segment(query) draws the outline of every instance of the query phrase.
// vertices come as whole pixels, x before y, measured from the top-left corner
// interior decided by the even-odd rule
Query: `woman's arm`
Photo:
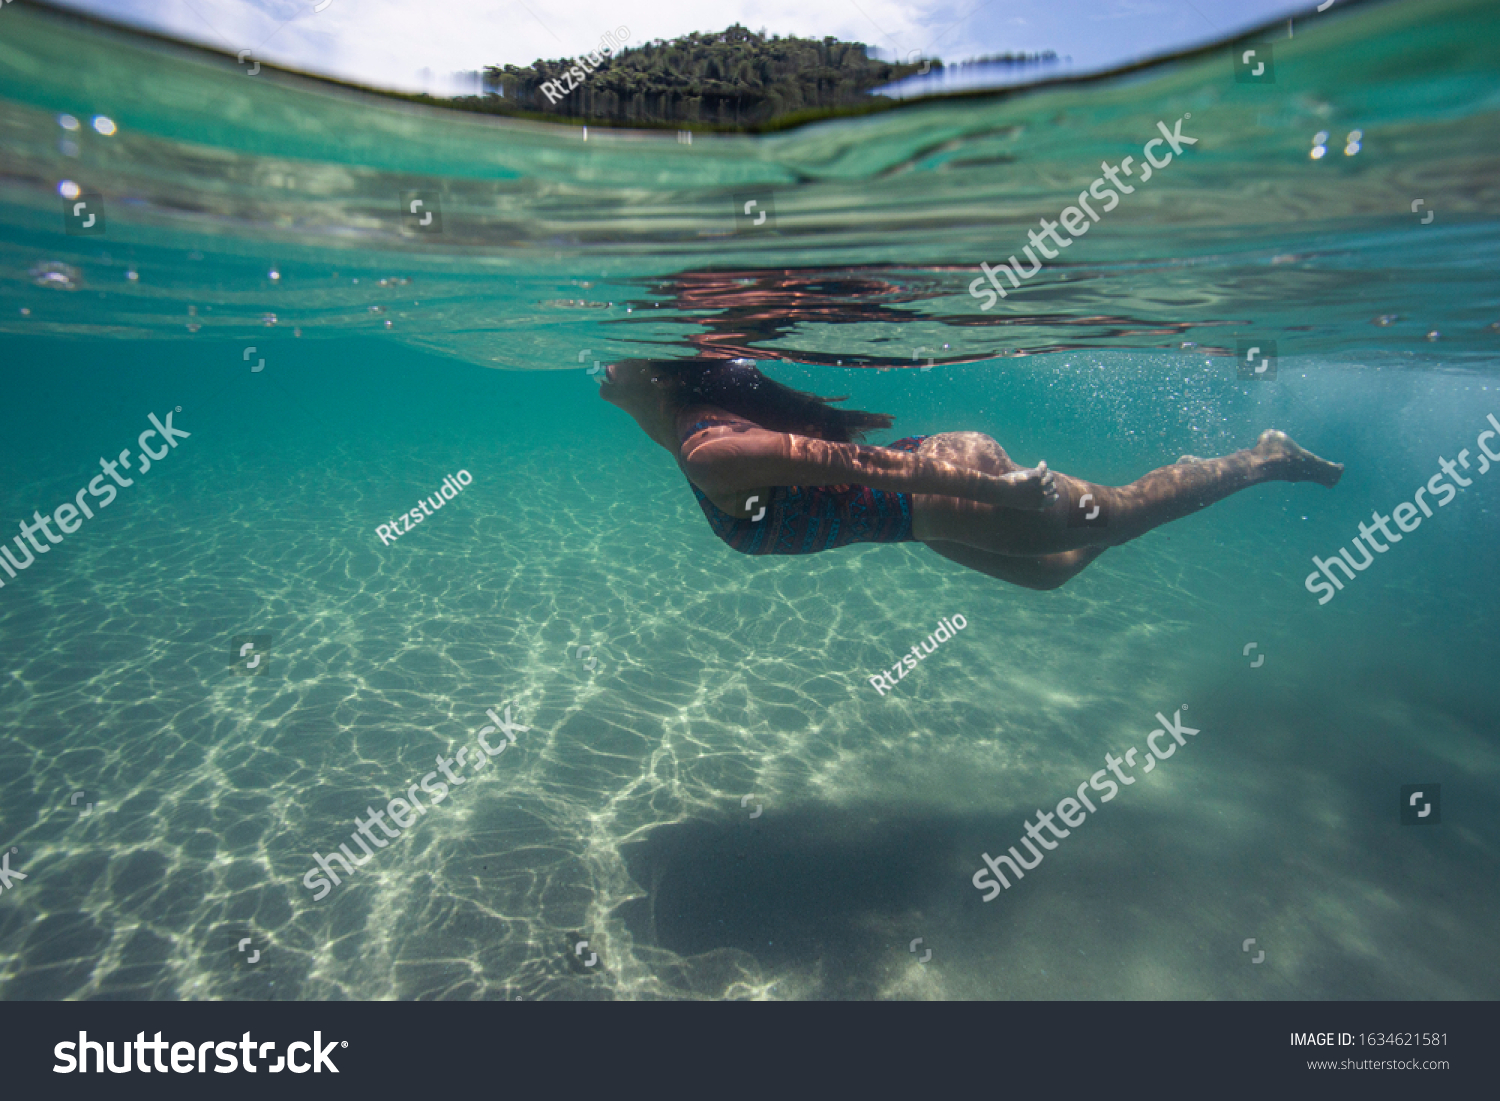
[[[827,441],[754,428],[729,430],[708,428],[688,441],[681,451],[681,462],[690,479],[708,494],[729,493],[769,486],[811,486],[852,483],[889,491],[957,497],[1014,509],[1040,510],[1058,499],[1052,475],[1043,462],[1038,468],[997,476],[910,452]]]

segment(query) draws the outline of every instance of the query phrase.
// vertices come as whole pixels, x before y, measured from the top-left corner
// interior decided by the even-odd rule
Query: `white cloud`
[[[538,58],[574,57],[598,47],[603,33],[624,25],[631,31],[630,44],[725,28],[735,22],[775,34],[862,41],[892,54],[919,50],[933,37],[922,26],[939,3],[914,4],[888,0],[843,0],[811,4],[794,0],[732,0],[707,12],[700,0],[569,0],[421,0],[330,0],[322,11],[314,11],[318,0],[72,0],[77,6],[234,52],[244,49],[263,60],[387,87],[418,88],[424,68],[437,76],[504,63],[525,65]]]
[[[1267,18],[1275,11],[1305,6],[1305,0],[1196,0],[1176,6],[1153,0],[731,0],[710,7],[697,0],[328,0],[322,12],[314,8],[325,0],[61,0],[87,10],[235,52],[246,48],[261,60],[385,87],[420,89],[423,69],[438,77],[491,65],[576,56],[596,48],[605,31],[628,26],[631,44],[723,29],[734,23],[776,34],[864,42],[888,60],[919,53],[953,62],[994,52],[1051,50],[1073,57],[1080,72],[1166,51]]]

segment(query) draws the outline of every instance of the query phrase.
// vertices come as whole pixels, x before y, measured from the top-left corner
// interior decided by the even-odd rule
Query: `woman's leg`
[[[998,579],[1027,588],[1039,590],[1056,589],[1081,571],[1104,551],[1106,547],[1091,547],[1037,557],[1025,557],[1005,555],[956,542],[935,540],[925,544],[934,552],[959,564]],[[993,438],[981,433],[963,432],[935,435],[925,440],[918,450],[923,454],[997,475],[1020,469]]]
[[[1315,481],[1330,487],[1338,482],[1344,468],[1311,455],[1279,431],[1265,431],[1256,446],[1221,458],[1201,460],[1185,456],[1174,465],[1157,469],[1128,486],[1108,488],[1055,472],[1059,501],[1040,512],[1024,512],[956,498],[928,495],[913,495],[913,534],[919,541],[959,543],[996,554],[1034,558],[1087,547],[1104,547],[1122,544],[1160,525],[1188,515],[1249,486],[1269,481]],[[933,454],[945,458],[957,451],[984,452],[982,445],[969,442],[935,445]],[[934,437],[922,444],[922,452],[944,437]]]
[[[1023,557],[1003,555],[955,542],[934,541],[925,545],[934,552],[959,564],[998,579],[1033,590],[1052,590],[1058,588],[1080,572],[1108,548],[1102,546],[1081,548],[1076,550],[1038,557]]]

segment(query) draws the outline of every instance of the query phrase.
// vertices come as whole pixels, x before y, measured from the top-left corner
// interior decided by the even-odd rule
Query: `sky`
[[[606,32],[628,32],[627,45],[741,25],[771,33],[864,42],[882,58],[941,57],[946,64],[993,53],[1053,51],[1071,59],[1067,72],[1090,72],[1189,47],[1296,12],[1315,19],[1313,0],[913,0],[716,0],[559,0],[53,0],[69,7],[236,53],[248,49],[254,59],[381,87],[447,93],[466,89],[452,82],[454,72],[576,56],[597,48]]]

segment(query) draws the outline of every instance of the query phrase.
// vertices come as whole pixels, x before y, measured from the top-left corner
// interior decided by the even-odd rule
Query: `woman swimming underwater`
[[[625,360],[610,365],[604,373],[600,396],[629,413],[649,437],[674,455],[716,534],[734,549],[747,554],[807,554],[856,543],[917,541],[961,565],[1030,589],[1056,589],[1107,550],[1255,484],[1271,481],[1337,483],[1344,468],[1305,451],[1282,432],[1268,429],[1255,446],[1214,460],[1184,457],[1123,487],[1100,486],[1039,466],[1023,469],[989,436],[972,431],[906,438],[882,447],[857,445],[864,432],[892,426],[891,416],[832,407],[831,400],[793,390],[763,375],[749,360],[698,359],[675,361]]]

